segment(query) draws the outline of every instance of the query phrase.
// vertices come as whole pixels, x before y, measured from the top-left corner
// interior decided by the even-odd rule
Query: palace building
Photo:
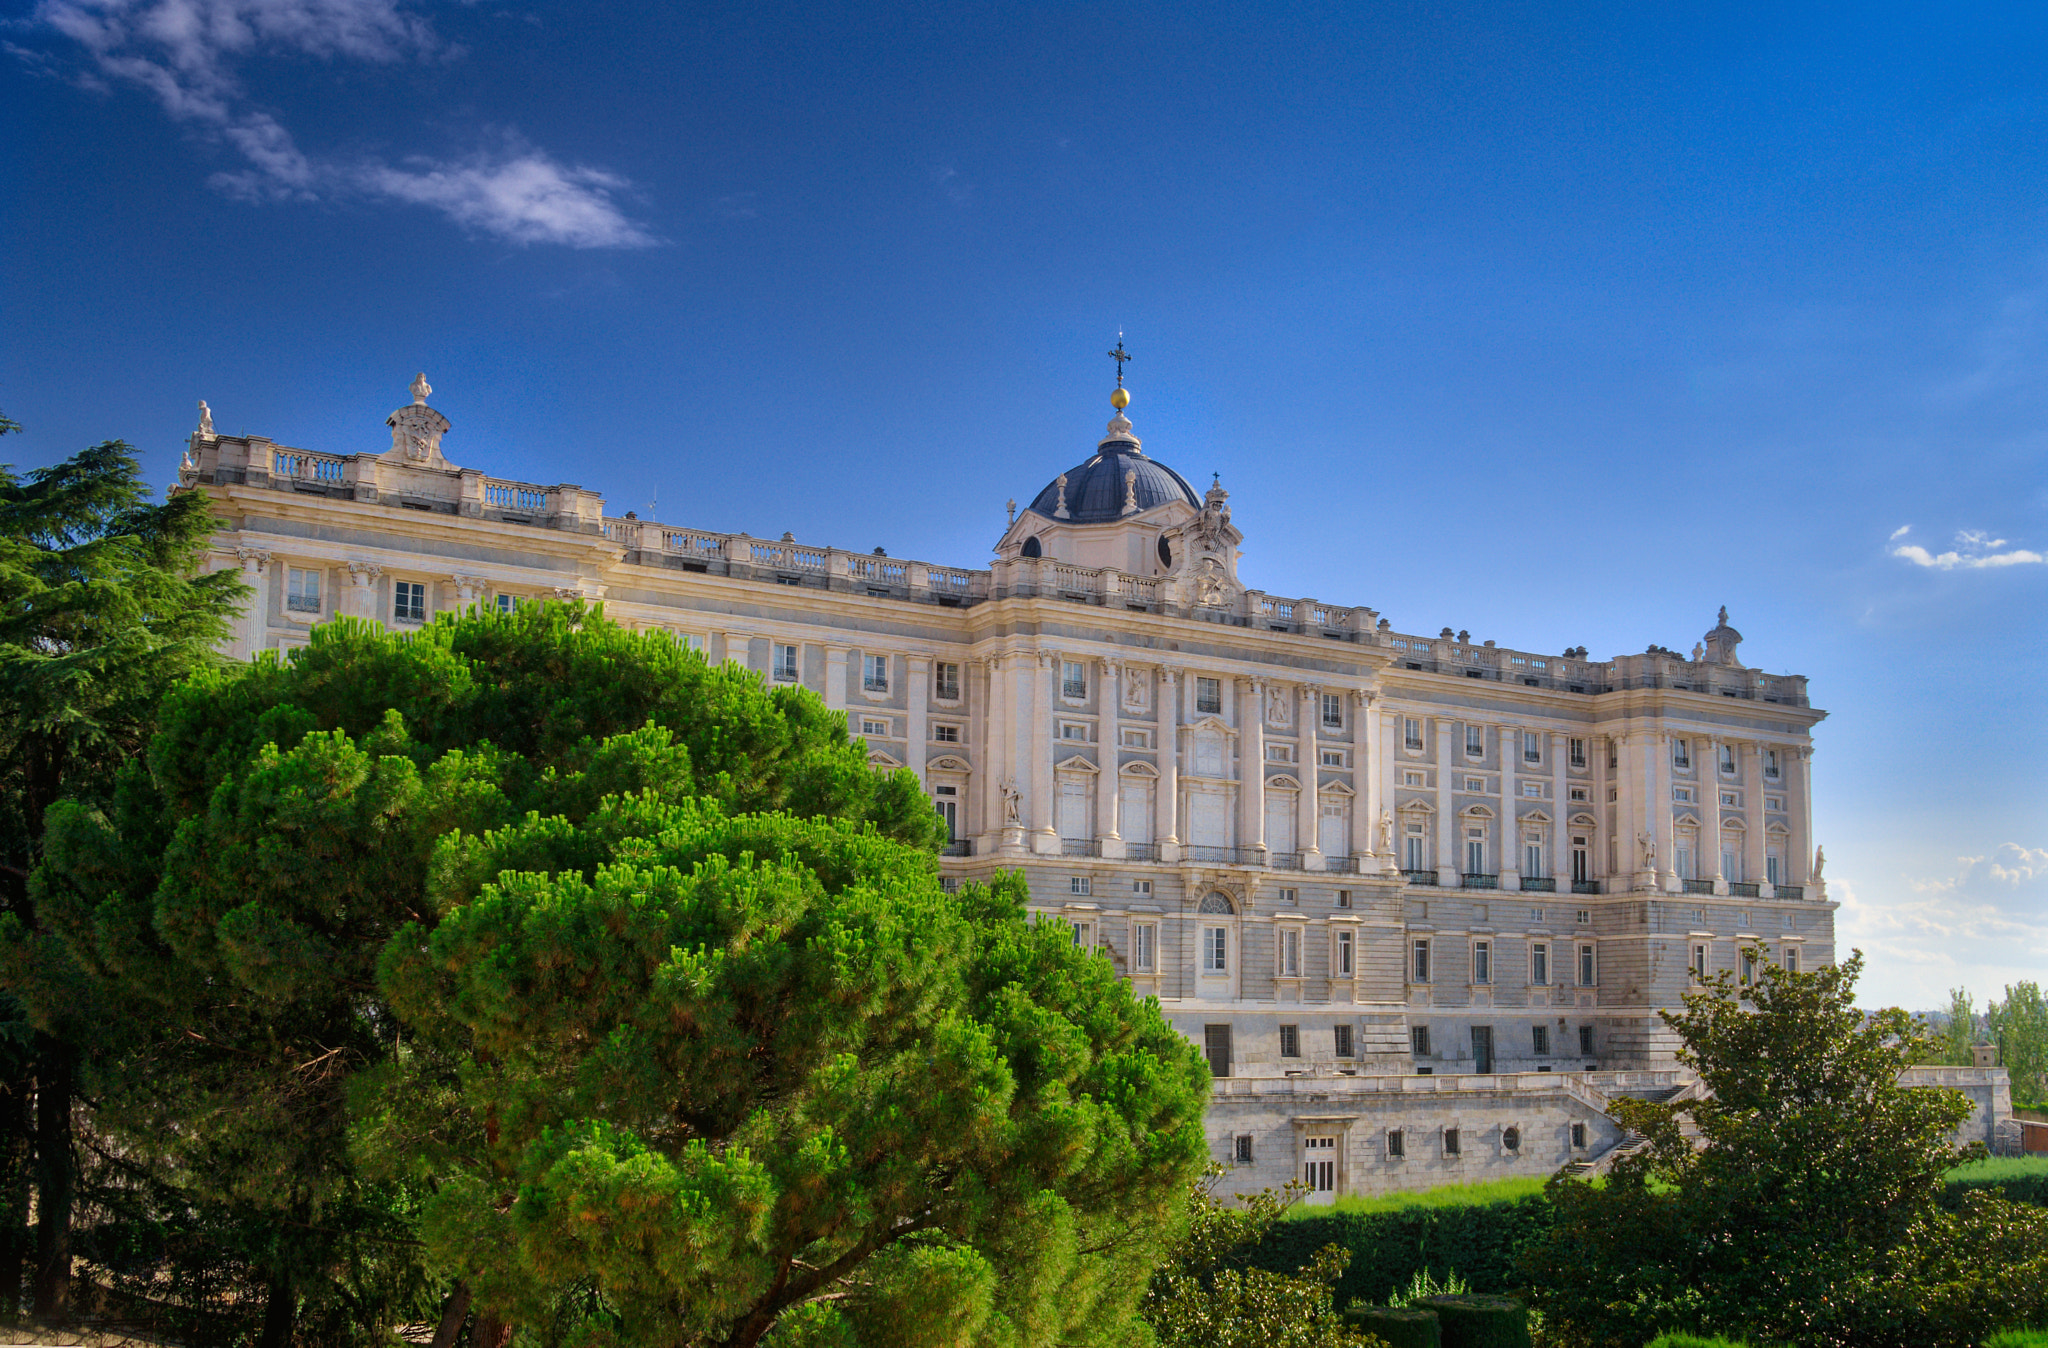
[[[404,630],[447,610],[557,596],[602,601],[609,617],[819,693],[882,765],[915,772],[952,832],[941,866],[948,881],[1022,869],[1041,914],[1067,923],[1206,1052],[1217,1081],[1209,1122],[1214,1151],[1249,1189],[1306,1177],[1316,1198],[1599,1165],[1622,1139],[1603,1108],[1612,1097],[1691,1090],[1659,1018],[1698,978],[1761,958],[1807,968],[1835,960],[1833,916],[1812,835],[1809,768],[1817,722],[1804,679],[1748,668],[1725,610],[1693,649],[1592,658],[1586,650],[1516,651],[1456,631],[1406,631],[1372,607],[1268,594],[1243,578],[1228,492],[1217,481],[1200,490],[1143,448],[1120,379],[1105,436],[1013,514],[984,567],[939,564],[611,514],[596,491],[501,479],[445,456],[450,429],[422,375],[373,447],[340,454],[214,434],[206,415],[180,471],[181,489],[205,491],[220,516],[219,565],[240,567],[255,596],[232,641],[234,655],[301,646],[312,623],[348,613]]]

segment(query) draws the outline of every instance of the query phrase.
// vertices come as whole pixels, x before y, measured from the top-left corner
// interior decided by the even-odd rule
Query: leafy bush
[[[1646,1348],[1748,1348],[1743,1342],[1719,1337],[1704,1337],[1686,1333],[1670,1333],[1659,1336]]]
[[[1443,1295],[1428,1298],[1416,1303],[1414,1307],[1434,1311],[1438,1317],[1444,1348],[1531,1348],[1527,1310],[1522,1303],[1510,1297],[1486,1295]]]
[[[1354,1306],[1343,1313],[1343,1321],[1354,1328],[1382,1339],[1392,1348],[1441,1348],[1442,1333],[1436,1312],[1422,1307],[1392,1307]]]

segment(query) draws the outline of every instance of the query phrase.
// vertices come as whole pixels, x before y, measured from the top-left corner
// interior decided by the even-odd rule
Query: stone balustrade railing
[[[1341,1066],[1333,1071],[1325,1063],[1313,1074],[1227,1077],[1212,1081],[1212,1095],[1219,1097],[1383,1095],[1387,1094],[1418,1095],[1462,1093],[1494,1093],[1524,1095],[1544,1092],[1594,1099],[1667,1090],[1687,1083],[1691,1075],[1677,1071],[1579,1072],[1507,1072],[1491,1074],[1373,1074],[1361,1068],[1354,1076]]]

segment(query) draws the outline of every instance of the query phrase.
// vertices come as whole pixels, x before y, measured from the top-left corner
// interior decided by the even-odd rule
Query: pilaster
[[[1117,805],[1119,778],[1117,770],[1120,751],[1119,713],[1121,704],[1122,668],[1115,660],[1103,659],[1098,662],[1098,728],[1095,832],[1103,858],[1120,859],[1126,852],[1117,824]]]
[[[906,752],[908,764],[922,786],[927,786],[926,773],[929,734],[928,723],[928,701],[931,685],[932,661],[928,656],[912,655],[906,657]]]
[[[1155,804],[1156,817],[1154,833],[1162,862],[1179,861],[1180,851],[1177,829],[1179,812],[1178,760],[1180,755],[1180,732],[1184,678],[1181,670],[1161,667],[1157,671],[1157,758],[1159,775]]]
[[[1318,685],[1305,683],[1299,686],[1297,705],[1297,740],[1301,788],[1297,795],[1297,841],[1304,871],[1321,871],[1324,867],[1324,856],[1320,848],[1319,822],[1320,724],[1320,689]]]
[[[1264,762],[1265,682],[1259,679],[1240,679],[1235,682],[1240,755],[1239,774],[1240,796],[1239,838],[1241,846],[1263,853],[1266,849],[1264,807],[1265,766]]]
[[[1019,677],[1030,699],[1031,711],[1028,740],[1032,850],[1043,855],[1058,855],[1060,844],[1054,819],[1055,804],[1052,765],[1055,746],[1053,712],[1057,697],[1058,657],[1051,652],[1037,651],[1024,665]]]
[[[1436,741],[1436,785],[1434,790],[1436,838],[1436,865],[1440,887],[1453,888],[1461,885],[1459,860],[1454,843],[1456,824],[1452,789],[1452,721],[1445,718],[1431,718]]]

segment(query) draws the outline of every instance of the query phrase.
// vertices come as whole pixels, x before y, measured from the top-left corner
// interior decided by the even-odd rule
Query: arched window
[[[1038,537],[1034,536],[1025,541],[1021,550],[1021,555],[1028,558],[1037,558],[1042,556],[1042,547]]]
[[[1157,555],[1162,566],[1171,568],[1172,563],[1172,551],[1171,546],[1167,538],[1161,536],[1157,542]]]
[[[1201,900],[1198,911],[1202,914],[1232,915],[1235,911],[1233,901],[1226,895],[1219,892],[1212,892]]]

